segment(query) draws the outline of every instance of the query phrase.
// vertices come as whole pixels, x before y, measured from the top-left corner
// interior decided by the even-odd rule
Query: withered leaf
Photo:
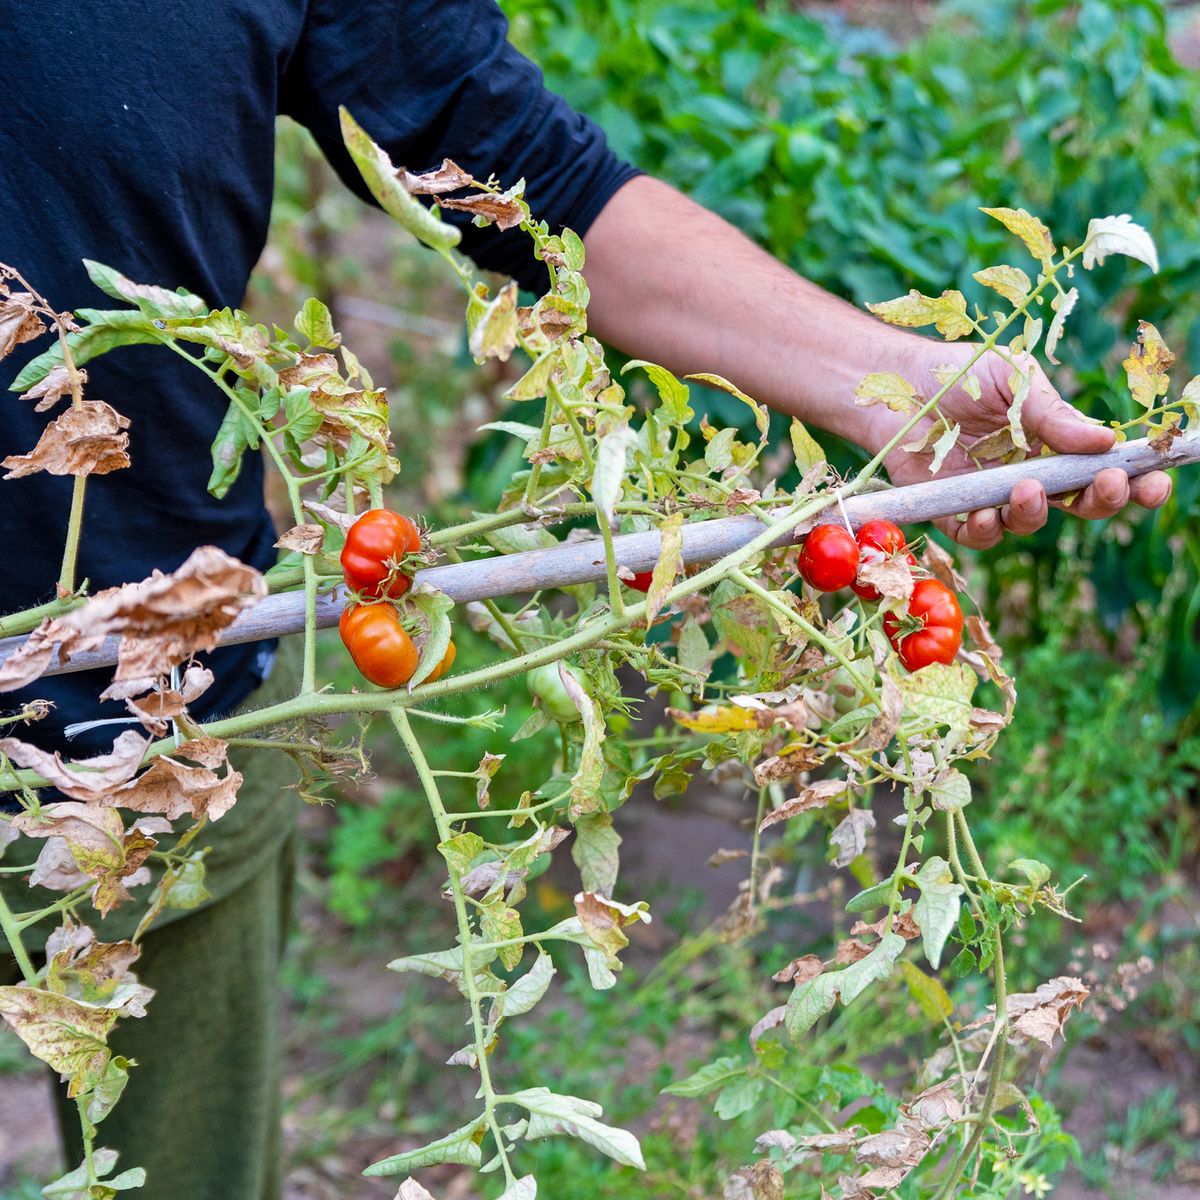
[[[1082,1008],[1090,992],[1080,979],[1061,975],[1052,979],[1038,987],[1035,992],[1010,995],[1007,999],[1006,1012],[1011,1023],[1011,1036],[1014,1041],[1036,1040],[1052,1047],[1054,1037],[1061,1034],[1064,1026],[1072,1011]]]
[[[833,831],[830,836],[830,843],[838,850],[832,863],[836,867],[846,867],[865,850],[867,831],[875,827],[876,823],[873,813],[865,809],[852,809]]]
[[[438,195],[462,189],[469,186],[473,181],[473,177],[449,158],[444,158],[440,166],[432,170],[420,173],[414,173],[402,167],[397,172],[397,176],[409,192],[416,195]]]
[[[41,676],[57,653],[59,662],[65,662],[72,653],[94,650],[104,641],[104,633],[99,633],[86,636],[63,618],[46,618],[0,665],[0,692],[10,691],[27,685]]]
[[[18,478],[42,471],[55,475],[77,476],[109,473],[129,466],[128,445],[128,420],[107,404],[97,401],[85,401],[79,406],[68,409],[44,430],[35,448],[28,454],[7,456],[0,465],[7,467],[6,479]]]
[[[53,367],[44,379],[20,396],[20,400],[36,400],[35,412],[47,411],[71,391],[69,374],[65,365],[60,364]],[[81,386],[87,383],[87,371],[81,369],[77,371]]]
[[[847,785],[845,780],[821,780],[806,788],[796,797],[787,801],[766,815],[760,825],[760,831],[772,825],[804,812],[826,807],[835,799],[845,793]]]
[[[820,753],[809,747],[801,747],[763,760],[754,767],[754,778],[757,786],[764,786],[771,782],[792,778],[819,765],[822,760]]]
[[[33,295],[27,292],[8,293],[7,287],[0,291],[0,359],[5,358],[17,345],[36,339],[47,327],[34,310],[35,302]]]
[[[438,202],[442,208],[466,212],[490,223],[494,222],[500,231],[505,231],[521,224],[525,216],[524,212],[513,190],[506,193],[481,193],[459,198],[444,198]]]
[[[183,714],[187,706],[211,686],[214,677],[210,669],[192,663],[187,669],[179,690],[169,689],[153,691],[143,697],[126,699],[126,707],[146,728],[157,736],[161,736],[166,732],[169,722]]]
[[[208,767],[191,767],[163,755],[156,759],[145,773],[113,795],[110,801],[133,811],[162,814],[170,821],[188,813],[195,819],[206,817],[214,822],[233,807],[243,776],[231,768],[221,777]]]
[[[88,1091],[98,1083],[111,1056],[105,1041],[119,1014],[115,1009],[90,1006],[65,996],[27,986],[0,987],[0,1015],[35,1056],[61,1075],[68,1082],[68,1096],[74,1097]]]
[[[324,530],[319,524],[304,524],[287,529],[274,544],[277,548],[294,551],[304,555],[316,555],[321,549],[324,537]]]
[[[118,735],[110,752],[66,764],[58,752],[50,753],[15,738],[0,739],[0,749],[14,764],[34,770],[65,795],[80,801],[99,802],[113,791],[133,778],[140,766],[149,740],[131,730]]]
[[[824,968],[823,960],[814,954],[807,954],[794,960],[771,977],[776,981],[786,983],[794,983],[799,986],[815,978],[821,974]]]

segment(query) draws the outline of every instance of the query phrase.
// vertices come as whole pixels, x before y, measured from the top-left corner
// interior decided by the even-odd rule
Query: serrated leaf
[[[68,334],[68,343],[76,366],[82,366],[93,359],[119,347],[136,344],[159,343],[165,340],[164,335],[156,328],[153,319],[136,310],[102,310],[80,309],[75,316],[88,323],[79,331]],[[56,341],[53,345],[27,363],[10,386],[11,391],[26,392],[39,383],[57,366],[62,366],[64,361],[60,344]]]
[[[689,405],[689,388],[666,368],[647,361],[634,359],[625,364],[621,371],[622,375],[635,368],[643,369],[657,390],[665,413],[672,424],[681,427],[687,424],[695,414]]]
[[[483,1162],[479,1143],[484,1133],[485,1119],[482,1115],[476,1120],[425,1146],[380,1160],[365,1168],[361,1174],[370,1177],[376,1177],[410,1173],[416,1169],[445,1163],[477,1167]]]
[[[1033,287],[1027,273],[1019,268],[1007,265],[997,265],[974,273],[973,278],[979,283],[996,291],[1015,306],[1024,301]]]
[[[1153,239],[1145,229],[1132,221],[1128,213],[1092,219],[1089,223],[1083,256],[1083,264],[1086,270],[1103,263],[1109,254],[1118,254],[1141,261],[1157,274],[1159,267],[1158,255]]]
[[[722,376],[709,373],[694,373],[684,377],[689,380],[694,380],[725,391],[746,404],[752,411],[761,439],[765,439],[769,429],[769,414],[766,408]]]
[[[723,1120],[732,1120],[749,1112],[757,1105],[762,1098],[766,1085],[761,1077],[745,1076],[725,1086],[718,1095],[714,1104],[715,1115]]]
[[[306,339],[310,346],[331,349],[339,345],[340,339],[334,329],[330,312],[327,306],[317,298],[311,297],[305,300],[294,321],[294,326],[301,336]]]
[[[843,1004],[850,1004],[872,984],[888,977],[905,945],[905,939],[896,933],[886,933],[867,956],[839,971],[827,971],[797,987],[789,999],[785,1016],[785,1026],[793,1041],[798,1040],[823,1016],[831,1012],[839,997]]]
[[[965,297],[957,290],[945,290],[940,297],[927,297],[913,288],[905,297],[866,306],[870,311],[890,324],[906,327],[920,327],[932,324],[945,339],[954,340],[972,333],[974,328],[968,315]]]
[[[548,1136],[565,1135],[580,1139],[619,1163],[645,1170],[645,1164],[637,1139],[626,1131],[603,1124],[597,1119],[604,1114],[601,1106],[572,1096],[560,1095],[539,1087],[511,1094],[506,1102],[523,1107],[531,1114],[526,1134],[527,1140],[537,1140]]]
[[[85,257],[83,264],[92,282],[108,296],[133,304],[144,314],[150,317],[185,318],[206,313],[210,306],[200,297],[183,289],[173,291],[156,285],[135,283],[116,269]]]
[[[611,814],[605,812],[582,816],[575,822],[575,839],[571,848],[571,856],[580,872],[583,890],[611,897],[617,879],[621,838],[614,828]]]
[[[1056,253],[1056,247],[1049,230],[1042,221],[1025,210],[1002,207],[991,208],[983,207],[981,211],[997,220],[1011,232],[1021,239],[1032,256],[1044,264],[1049,262]]]
[[[747,1071],[747,1064],[738,1058],[727,1056],[706,1064],[684,1079],[671,1084],[662,1089],[662,1093],[687,1098],[696,1098],[726,1086],[732,1081],[745,1075]]]
[[[894,371],[867,374],[854,389],[856,406],[865,407],[880,403],[885,404],[890,410],[911,416],[921,405],[914,386]]]

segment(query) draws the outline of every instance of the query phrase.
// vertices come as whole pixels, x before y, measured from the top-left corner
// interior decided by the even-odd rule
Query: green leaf
[[[552,958],[544,952],[539,952],[533,967],[511,985],[496,1000],[504,1017],[526,1014],[545,996],[556,972]]]
[[[886,933],[866,957],[838,971],[828,971],[795,988],[786,1006],[785,1026],[793,1041],[797,1040],[823,1016],[831,1012],[838,999],[847,1005],[851,1003],[874,983],[887,978],[892,973],[895,963],[905,946],[904,938],[895,933]]]
[[[761,1077],[746,1076],[726,1086],[718,1095],[714,1105],[714,1112],[722,1120],[732,1120],[753,1110],[761,1100],[766,1084]]]
[[[67,339],[76,365],[82,366],[93,359],[121,346],[163,342],[165,338],[152,319],[137,311],[79,309],[75,315],[88,323],[78,332],[69,334]],[[27,363],[10,386],[10,390],[20,392],[27,391],[45,378],[53,368],[64,363],[61,346],[57,343]]]
[[[1018,873],[1027,880],[1032,887],[1038,888],[1048,881],[1051,876],[1051,868],[1044,863],[1038,860],[1024,858],[1015,860],[1009,864],[1009,871]]]
[[[681,427],[687,424],[695,414],[688,404],[690,395],[689,388],[667,369],[651,362],[635,359],[626,363],[621,372],[623,374],[634,368],[642,368],[658,391],[663,409],[671,424]]]
[[[428,247],[446,253],[461,241],[461,231],[455,226],[445,223],[408,192],[386,152],[372,140],[343,106],[339,110],[343,140],[350,155],[371,192],[382,208],[410,233]]]
[[[442,1164],[454,1164],[477,1167],[483,1162],[479,1143],[484,1135],[485,1119],[482,1115],[476,1120],[425,1146],[380,1160],[365,1168],[362,1173],[369,1177],[387,1176],[410,1173],[415,1169]]]
[[[722,1057],[700,1068],[691,1075],[662,1089],[662,1093],[687,1098],[696,1098],[728,1085],[732,1081],[746,1075],[748,1068],[743,1061],[735,1057]]]
[[[957,924],[963,888],[954,881],[949,865],[942,858],[934,856],[925,862],[916,875],[916,881],[921,893],[913,909],[913,918],[922,932],[924,949],[931,966],[938,969],[946,940]]]
[[[525,1138],[532,1140],[559,1135],[575,1136],[619,1163],[645,1170],[645,1164],[637,1139],[626,1131],[603,1124],[597,1119],[604,1114],[600,1105],[571,1096],[559,1095],[539,1086],[509,1095],[506,1102],[525,1107],[531,1115]]]
[[[237,403],[231,401],[211,448],[213,467],[207,486],[209,493],[219,499],[224,497],[239,476],[244,455],[247,449],[258,446],[259,427],[244,414]]]
[[[953,1005],[949,996],[938,980],[927,975],[909,961],[902,960],[899,965],[900,972],[909,991],[930,1023],[939,1025],[953,1014]]]
[[[863,891],[854,896],[846,905],[846,911],[852,913],[860,913],[887,906],[890,900],[893,881],[889,879]]]
[[[327,306],[316,297],[307,298],[294,321],[295,330],[313,347],[333,349],[339,345],[340,339],[334,329],[330,312]]]
[[[113,268],[86,258],[82,262],[92,282],[108,296],[134,304],[144,314],[152,318],[188,318],[207,313],[211,306],[200,297],[182,288],[172,291],[159,286],[135,283]]]

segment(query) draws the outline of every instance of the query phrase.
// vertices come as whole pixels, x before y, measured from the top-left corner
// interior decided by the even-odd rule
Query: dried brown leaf
[[[5,358],[17,345],[36,339],[47,327],[34,310],[36,301],[31,293],[23,292],[7,294],[7,289],[0,293],[0,359]]]
[[[314,555],[320,552],[324,537],[324,529],[318,524],[303,524],[289,529],[280,536],[274,545],[278,548],[297,552],[304,555]]]
[[[51,408],[71,391],[69,374],[65,365],[60,364],[53,367],[41,382],[19,396],[20,400],[36,400],[35,412],[43,412]],[[87,371],[81,369],[77,371],[81,386],[87,383]]]
[[[107,404],[97,401],[85,401],[79,406],[68,409],[44,430],[35,448],[28,454],[7,456],[0,464],[7,468],[5,479],[19,478],[43,471],[51,474],[76,476],[106,474],[129,466],[128,443],[128,420]]]

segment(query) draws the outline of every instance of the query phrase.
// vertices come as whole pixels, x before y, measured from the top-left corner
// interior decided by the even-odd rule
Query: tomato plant
[[[368,1174],[404,1177],[401,1194],[421,1195],[412,1173],[440,1163],[493,1171],[502,1200],[533,1200],[532,1161],[542,1137],[575,1137],[624,1167],[646,1168],[642,1145],[591,1100],[544,1086],[504,1084],[506,1025],[547,999],[563,953],[575,955],[597,992],[616,986],[631,928],[651,920],[646,902],[620,895],[618,811],[642,784],[667,797],[712,774],[731,784],[754,835],[745,884],[719,929],[752,960],[771,916],[803,901],[780,885],[796,841],[811,838],[857,889],[831,924],[851,929],[825,956],[805,955],[768,974],[781,991],[744,1041],[668,1090],[686,1098],[715,1092],[718,1115],[757,1113],[770,1124],[725,1194],[781,1196],[789,1185],[869,1198],[901,1189],[941,1200],[960,1193],[1032,1126],[1020,1079],[1088,995],[1081,979],[1059,974],[1031,993],[1008,994],[1012,929],[1067,906],[1048,865],[1030,859],[988,864],[967,820],[973,764],[985,758],[1011,719],[1016,692],[983,614],[966,624],[974,653],[954,658],[964,631],[952,560],[933,543],[911,564],[889,529],[861,546],[892,554],[884,571],[835,518],[840,500],[867,495],[886,455],[918,437],[971,452],[938,406],[976,362],[946,372],[927,399],[894,372],[863,381],[859,403],[897,405],[904,422],[878,456],[850,478],[833,470],[799,421],[791,428],[804,486],[781,489],[766,410],[728,380],[700,377],[750,408],[755,432],[713,428],[697,454],[690,386],[656,363],[626,363],[648,394],[635,405],[588,331],[582,239],[535,220],[519,189],[473,178],[449,161],[426,175],[398,172],[348,113],[342,116],[347,149],[382,206],[441,258],[467,294],[468,349],[481,362],[525,359],[505,392],[513,404],[541,404],[540,420],[505,422],[518,464],[492,513],[468,512],[426,535],[384,508],[385,489],[397,472],[386,399],[315,298],[296,315],[293,334],[90,263],[93,280],[127,307],[60,315],[8,267],[0,271],[0,327],[14,344],[56,326],[61,339],[22,370],[16,385],[32,399],[70,400],[71,420],[47,425],[47,447],[92,429],[85,449],[72,442],[74,515],[56,600],[0,619],[0,632],[32,634],[0,667],[0,688],[24,687],[110,636],[122,638],[113,689],[145,732],[125,731],[101,758],[68,762],[14,736],[0,739],[0,787],[15,800],[8,872],[49,876],[63,895],[36,918],[62,921],[48,965],[35,965],[21,934],[28,922],[0,898],[0,923],[24,984],[0,990],[0,1014],[35,1054],[69,1077],[88,1157],[63,1186],[105,1195],[111,1158],[93,1145],[130,1068],[106,1043],[113,1024],[146,1011],[128,952],[88,942],[81,915],[144,902],[139,934],[167,907],[201,902],[207,852],[242,779],[228,755],[288,751],[313,799],[362,761],[363,726],[380,716],[396,731],[435,825],[453,934],[439,947],[425,929],[389,969],[450,986],[467,1008],[466,1042],[449,1057],[468,1111],[451,1131],[378,1160]],[[200,547],[179,569],[93,597],[75,581],[72,557],[88,475],[120,470],[129,448],[118,412],[83,398],[81,364],[126,343],[166,345],[208,376],[229,407],[213,448],[213,491],[227,490],[245,451],[261,446],[279,474],[292,520],[279,566],[263,575],[214,547]],[[1148,235],[1126,218],[1099,218],[1077,246],[1060,248],[1036,216],[1006,207],[990,211],[1037,259],[1036,280],[1006,263],[993,268],[994,310],[972,315],[961,292],[909,293],[872,308],[884,321],[977,338],[983,355],[1020,325],[1023,351],[1057,341],[1071,306],[1062,282],[1117,252],[1152,257]],[[195,658],[270,591],[292,592],[304,626],[301,689],[284,703],[199,722],[186,709],[213,679]],[[404,573],[410,554],[440,554],[499,579],[490,551],[553,550],[565,521],[591,572],[556,595],[518,579],[460,610],[493,652],[490,661],[452,676],[451,595]],[[928,1036],[949,1039],[927,1056],[895,1053],[897,1100],[880,1083],[841,1090],[819,1059],[853,1002],[919,1011]],[[422,202],[423,198],[519,229],[553,271],[549,292],[522,308],[514,284],[490,288],[455,253],[460,232]],[[425,728],[496,735],[499,713],[455,707],[454,700],[524,676],[532,702],[522,725],[466,770],[433,769]],[[1154,438],[1175,437],[1198,385],[1167,401],[1169,355],[1153,327],[1142,327],[1129,378]],[[321,687],[315,653],[318,613],[338,581],[337,558],[358,597],[339,618],[343,638],[361,672],[387,692]],[[580,888],[549,925],[522,907],[527,883],[568,835]],[[714,561],[686,570],[684,528],[717,512],[753,516],[753,532]],[[631,598],[619,572],[618,537],[657,533],[661,586]],[[817,591],[837,591],[869,573],[879,607],[852,601],[826,616],[813,594],[792,592],[789,547],[815,521],[798,555],[802,577]],[[553,745],[543,777],[528,777],[512,745],[538,737]],[[671,697],[644,736],[628,736],[648,691]],[[494,806],[488,789],[499,771],[519,774],[519,801]],[[992,441],[1019,428],[1022,377],[1014,376],[1014,404]],[[39,446],[10,469],[44,470],[59,462]],[[811,1074],[802,1105],[782,1074],[800,1064]],[[875,838],[876,814],[900,828],[899,842]],[[976,703],[981,679],[996,687],[997,711]],[[4,724],[38,719],[32,704]]]

